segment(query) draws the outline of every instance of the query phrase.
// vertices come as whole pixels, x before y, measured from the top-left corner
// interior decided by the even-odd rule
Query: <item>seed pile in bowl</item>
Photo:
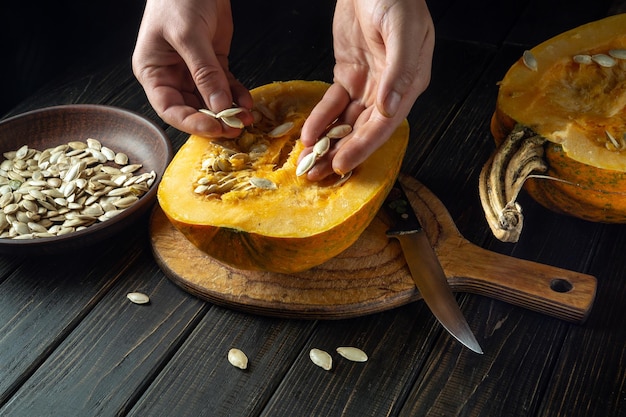
[[[4,153],[4,159],[0,165],[0,238],[13,239],[28,239],[58,236],[84,229],[89,226],[112,218],[138,201],[154,183],[156,176],[154,172],[136,174],[142,164],[130,164],[126,155],[102,145],[98,140],[90,138],[83,141],[74,141],[41,151],[24,146],[17,150]]]

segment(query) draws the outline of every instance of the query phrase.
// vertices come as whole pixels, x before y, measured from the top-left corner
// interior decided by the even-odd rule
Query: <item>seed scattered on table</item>
[[[145,304],[149,303],[150,299],[149,298],[146,294],[138,292],[132,292],[127,294],[127,298],[132,302],[136,304]]]
[[[106,148],[97,139],[89,138],[84,141],[74,141],[41,151],[25,145],[14,151],[4,152],[4,159],[0,164],[0,238],[19,239],[28,239],[57,236],[81,230],[95,223],[106,221],[132,205],[151,188],[156,178],[155,172],[137,173],[142,164],[128,164],[128,155]]]
[[[245,353],[239,349],[235,348],[231,348],[228,353],[227,357],[229,362],[234,366],[238,368],[243,370],[247,369],[248,365],[248,359]]]
[[[360,349],[355,347],[338,347],[336,350],[341,356],[351,361],[358,362],[365,362],[369,359],[366,353]]]
[[[309,356],[312,362],[316,365],[327,371],[332,369],[332,358],[328,352],[316,348],[312,348],[309,353]]]

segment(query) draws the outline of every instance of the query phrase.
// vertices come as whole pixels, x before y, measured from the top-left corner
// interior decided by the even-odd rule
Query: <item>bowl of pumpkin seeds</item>
[[[158,183],[172,156],[171,144],[165,132],[151,120],[125,109],[105,105],[76,104],[48,107],[23,113],[0,121],[0,254],[41,254],[75,250],[111,237],[145,214],[155,202]]]

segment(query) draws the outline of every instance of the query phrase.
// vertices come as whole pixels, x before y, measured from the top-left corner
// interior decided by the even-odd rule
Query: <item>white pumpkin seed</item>
[[[332,357],[325,351],[316,348],[310,349],[309,356],[313,363],[318,366],[325,370],[332,370]]]
[[[249,180],[250,184],[257,188],[271,190],[277,189],[277,185],[272,181],[268,179],[256,177],[251,177]]]
[[[248,365],[248,358],[244,352],[239,349],[235,348],[231,348],[228,353],[227,357],[229,362],[234,366],[238,368],[243,370],[247,369]]]
[[[202,113],[210,116],[214,118],[216,118],[217,117],[216,113],[215,113],[208,109],[199,109],[198,111]]]
[[[352,130],[352,126],[348,124],[341,124],[331,128],[327,133],[326,136],[331,139],[340,139],[348,135]]]
[[[128,156],[124,153],[121,152],[117,153],[115,157],[114,162],[119,165],[124,165],[128,164],[129,160]]]
[[[531,51],[527,50],[523,52],[523,54],[522,59],[525,66],[531,70],[533,71],[537,71],[538,69],[538,63],[535,57],[532,53]]]
[[[269,137],[274,138],[280,137],[285,135],[290,132],[293,128],[295,123],[291,122],[286,122],[271,130],[268,134]]]
[[[304,175],[311,170],[315,163],[317,158],[316,154],[312,152],[304,156],[300,161],[296,169],[296,176],[300,176]]]
[[[360,349],[355,347],[338,347],[336,350],[341,356],[351,361],[358,362],[365,362],[369,359],[366,353]]]
[[[225,124],[230,127],[234,128],[238,128],[241,129],[245,127],[243,123],[239,118],[235,117],[222,117],[220,120]]]
[[[332,185],[336,187],[343,185],[346,181],[348,181],[352,174],[352,171],[350,171],[342,176]]]
[[[610,49],[608,53],[610,56],[616,59],[626,60],[626,49]]]
[[[323,156],[329,151],[330,147],[330,140],[328,136],[324,136],[317,142],[316,143],[313,148],[313,153],[315,153],[316,154],[318,158]]]
[[[218,118],[231,117],[235,116],[239,114],[245,110],[243,107],[236,107],[234,108],[229,108],[221,111],[216,114],[215,117]]]
[[[149,298],[146,294],[139,292],[132,292],[127,294],[127,298],[132,302],[136,304],[145,304],[149,303],[150,299]]]
[[[609,68],[615,66],[617,63],[615,59],[608,55],[604,54],[596,54],[591,57],[594,62],[603,67]]]
[[[100,142],[97,139],[89,138],[86,140],[87,147],[91,149],[100,150],[102,146]]]
[[[579,64],[582,64],[587,65],[592,63],[593,62],[591,57],[590,55],[582,54],[578,54],[573,57],[573,61]]]

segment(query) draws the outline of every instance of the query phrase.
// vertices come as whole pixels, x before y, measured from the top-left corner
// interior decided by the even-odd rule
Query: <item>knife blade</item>
[[[384,204],[385,209],[392,223],[391,228],[386,232],[388,237],[397,239],[400,244],[413,280],[423,299],[435,317],[448,332],[465,346],[477,353],[482,354],[483,352],[468,324],[449,285],[445,274],[423,228],[420,223],[400,183],[396,181]]]

